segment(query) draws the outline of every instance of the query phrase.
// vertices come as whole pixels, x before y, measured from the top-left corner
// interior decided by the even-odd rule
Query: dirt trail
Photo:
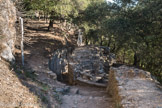
[[[111,98],[110,98],[107,96],[106,95],[105,89],[95,87],[91,87],[83,85],[78,85],[76,86],[75,86],[71,88],[71,92],[68,94],[63,96],[63,101],[62,99],[63,105],[62,103],[61,108],[113,108],[111,102]]]
[[[34,70],[36,75],[37,75],[37,80],[44,83],[48,84],[51,88],[51,91],[47,92],[49,96],[54,88],[60,87],[61,88],[65,87],[69,87],[69,92],[60,96],[62,105],[58,107],[65,108],[112,108],[112,103],[111,98],[108,97],[106,91],[105,93],[105,89],[96,87],[91,87],[83,85],[69,86],[65,84],[60,83],[50,78],[49,79],[48,72],[49,72],[48,65],[48,61],[54,51],[59,48],[64,47],[64,38],[60,36],[57,30],[57,25],[54,25],[56,31],[52,32],[48,32],[47,29],[47,24],[44,23],[46,22],[40,21],[29,21],[25,26],[25,36],[27,40],[29,40],[27,44],[25,46],[25,61],[28,66]],[[50,107],[55,108],[56,106],[53,100],[49,101],[51,105]],[[56,34],[58,35],[53,35]]]

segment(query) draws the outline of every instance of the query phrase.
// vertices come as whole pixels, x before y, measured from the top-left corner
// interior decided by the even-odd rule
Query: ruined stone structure
[[[115,71],[116,80],[118,81],[119,94],[121,97],[121,103],[124,108],[161,108],[162,106],[162,88],[160,84],[156,81],[153,80],[149,72],[139,69],[133,67],[129,67],[124,65],[119,67],[114,67],[111,69]]]
[[[49,67],[53,72],[57,74],[57,76],[60,76],[64,73],[68,73],[69,78],[68,78],[70,83],[72,84],[78,81],[83,82],[94,85],[101,86],[106,86],[108,79],[108,72],[110,65],[113,60],[108,58],[112,58],[110,56],[109,48],[104,47],[90,46],[84,46],[82,47],[78,47],[71,53],[73,54],[68,54],[68,51],[65,49],[61,50],[57,50],[52,58],[49,62]]]
[[[58,79],[62,79],[62,75],[63,73],[67,73],[68,71],[68,57],[67,59],[68,54],[68,50],[66,49],[60,49],[56,51],[55,50],[54,56],[50,59],[49,64],[49,69],[53,71],[53,72],[57,74]]]

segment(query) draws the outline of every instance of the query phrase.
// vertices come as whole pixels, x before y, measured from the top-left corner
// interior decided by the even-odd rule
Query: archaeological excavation
[[[161,26],[161,16],[162,4],[161,0],[147,0],[143,1],[137,0],[60,0],[0,0],[0,108],[162,108],[162,90],[161,43],[162,39]]]

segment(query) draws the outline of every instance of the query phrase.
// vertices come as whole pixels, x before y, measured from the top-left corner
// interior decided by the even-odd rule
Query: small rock
[[[87,101],[85,100],[82,101],[85,103],[87,103]]]
[[[79,103],[75,100],[74,103],[75,105]]]
[[[94,97],[90,96],[89,99],[92,99]]]
[[[62,88],[56,88],[55,91],[58,92],[63,93],[64,91],[64,89]]]
[[[79,89],[75,88],[77,89],[72,89],[69,91],[73,94],[79,94]]]
[[[69,86],[65,86],[64,90],[66,93],[70,92],[70,87]]]
[[[55,91],[62,94],[66,94],[70,91],[70,87],[66,86],[65,88],[56,88]]]

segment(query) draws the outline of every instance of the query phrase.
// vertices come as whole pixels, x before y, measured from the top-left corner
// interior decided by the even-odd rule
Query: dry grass
[[[139,78],[146,78],[146,75],[141,71],[137,74]]]
[[[129,71],[124,73],[124,77],[127,78],[131,78],[135,77],[135,74],[133,70],[132,69],[130,70]]]
[[[121,98],[119,94],[118,83],[115,77],[115,74],[113,70],[111,70],[109,74],[109,82],[107,88],[108,95],[112,97],[114,104],[114,108],[123,108],[121,104]]]
[[[4,45],[0,43],[0,54],[5,47]]]
[[[34,108],[34,107],[39,108],[40,104],[37,96],[32,93],[31,93],[30,89],[23,85],[21,81],[15,73],[14,69],[11,68],[9,63],[5,61],[1,60],[0,63],[0,74],[1,72],[0,81],[1,85],[0,94],[1,94],[0,99],[1,104],[0,107],[3,108]]]
[[[73,68],[69,63],[68,65],[68,81],[70,85],[74,85],[75,84],[74,77]]]
[[[4,47],[2,43],[4,40],[4,36],[2,35],[2,31],[0,26],[0,54],[4,48]]]
[[[132,78],[137,77],[142,78],[146,78],[146,76],[142,71],[136,72],[132,69],[129,70],[124,73],[124,77],[127,78]]]

